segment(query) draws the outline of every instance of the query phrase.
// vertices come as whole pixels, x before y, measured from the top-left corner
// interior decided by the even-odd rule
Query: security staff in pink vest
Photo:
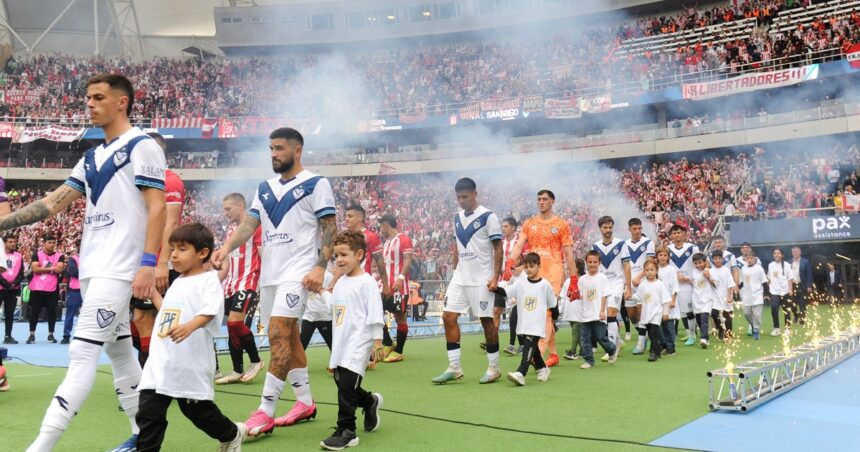
[[[66,313],[64,319],[64,335],[61,344],[67,344],[69,343],[74,322],[74,318],[78,315],[82,303],[82,299],[80,290],[79,271],[79,257],[77,252],[68,260],[67,271],[69,276],[68,289],[66,292]],[[80,250],[80,239],[76,244],[76,249]]]
[[[56,251],[57,238],[47,234],[43,239],[43,249],[32,254],[31,263],[32,278],[29,284],[30,294],[29,302],[30,306],[29,320],[30,328],[30,335],[26,343],[31,344],[35,342],[35,331],[42,308],[46,307],[49,333],[47,340],[52,343],[57,342],[53,335],[56,321],[56,314],[58,298],[59,278],[65,269],[65,260],[63,254]]]
[[[5,322],[5,333],[4,344],[16,344],[19,342],[12,337],[12,330],[15,310],[21,290],[20,284],[23,279],[23,259],[20,253],[16,251],[17,245],[17,238],[12,235],[7,235],[4,241],[5,261],[0,263],[4,270],[0,277],[0,302],[3,306]]]

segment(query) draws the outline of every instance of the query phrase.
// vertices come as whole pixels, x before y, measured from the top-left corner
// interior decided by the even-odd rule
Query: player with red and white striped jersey
[[[263,368],[264,364],[259,356],[254,336],[251,327],[258,304],[258,289],[261,265],[259,250],[261,243],[261,227],[258,227],[251,238],[231,252],[228,256],[228,262],[219,273],[224,288],[225,312],[228,316],[227,322],[229,339],[228,346],[233,367],[233,371],[215,380],[215,384],[228,384],[238,382],[251,382]],[[223,211],[230,224],[227,237],[231,236],[235,230],[244,220],[247,214],[246,201],[243,195],[236,193],[231,193],[222,200]],[[244,371],[243,351],[247,352],[251,363],[248,369]]]
[[[358,204],[350,204],[345,211],[345,218],[346,228],[352,231],[361,232],[365,235],[366,245],[366,251],[362,263],[365,273],[373,275],[372,263],[376,264],[378,274],[382,283],[382,293],[385,298],[391,294],[391,287],[387,275],[385,262],[383,258],[383,248],[382,243],[376,232],[366,228],[366,213],[363,207]]]
[[[412,261],[412,252],[413,246],[409,237],[398,230],[397,218],[390,214],[385,214],[379,220],[380,231],[385,239],[383,246],[383,256],[388,284],[391,289],[392,294],[384,299],[384,309],[393,314],[397,323],[397,343],[393,348],[390,336],[385,327],[383,342],[387,355],[382,361],[387,363],[403,361],[402,355],[408,332],[408,327],[406,317],[406,309],[409,291],[409,274]]]

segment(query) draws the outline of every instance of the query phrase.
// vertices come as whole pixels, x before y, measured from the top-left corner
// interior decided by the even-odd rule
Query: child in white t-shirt
[[[314,331],[318,331],[328,347],[330,351],[332,347],[332,309],[331,292],[328,291],[332,283],[333,275],[331,271],[326,270],[324,275],[323,290],[319,293],[310,293],[308,296],[306,306],[303,313],[300,331],[300,340],[304,349],[306,350],[312,338]]]
[[[693,309],[700,332],[700,345],[703,349],[708,347],[709,343],[709,321],[713,307],[716,302],[716,286],[709,269],[707,267],[707,261],[705,255],[701,253],[697,253],[692,256],[694,268],[690,276],[693,287],[692,301]]]
[[[590,369],[594,366],[593,345],[596,341],[604,350],[609,356],[608,362],[613,363],[617,360],[619,348],[609,339],[606,320],[607,316],[607,302],[608,280],[606,276],[599,272],[600,262],[600,255],[598,251],[592,250],[586,254],[585,262],[587,273],[579,278],[578,284],[581,296],[580,308],[574,317],[574,321],[580,322],[580,342],[582,346],[582,356],[585,362],[579,367],[583,369]]]
[[[658,266],[653,260],[647,260],[643,267],[645,279],[637,282],[636,295],[641,307],[639,325],[646,328],[649,339],[651,343],[648,361],[653,362],[660,358],[662,344],[661,325],[664,320],[668,320],[669,307],[672,297],[666,287],[658,278]]]
[[[572,343],[571,349],[565,352],[564,358],[568,360],[578,360],[582,353],[582,344],[580,343],[581,327],[579,322],[574,320],[576,316],[576,312],[581,310],[581,306],[582,302],[581,298],[572,300],[567,297],[570,282],[570,278],[566,278],[559,295],[559,310],[562,320],[566,321],[571,325]],[[585,266],[583,261],[577,261],[577,267],[581,277],[584,273]]]
[[[712,258],[713,266],[710,270],[711,277],[715,285],[716,298],[712,310],[712,316],[717,329],[720,340],[731,339],[733,330],[732,318],[733,312],[733,297],[735,285],[733,276],[730,269],[724,265],[724,259],[722,254],[722,250],[716,250],[712,252]]]
[[[743,313],[748,322],[752,327],[752,335],[754,340],[759,340],[762,321],[762,311],[764,302],[763,295],[763,286],[767,281],[767,277],[762,266],[757,264],[757,259],[755,255],[750,254],[744,257],[746,265],[740,269],[741,274],[740,277],[742,286],[740,292]]]
[[[516,304],[518,320],[517,327],[517,335],[521,337],[523,344],[522,359],[519,367],[516,371],[508,373],[508,379],[519,386],[525,386],[525,379],[529,366],[533,364],[537,372],[537,381],[542,382],[547,381],[550,374],[550,369],[544,361],[538,346],[539,341],[546,336],[546,311],[551,311],[553,321],[558,318],[557,300],[552,287],[547,281],[539,276],[540,270],[540,256],[535,253],[527,253],[523,259],[524,270],[526,277],[519,280],[507,289],[508,303]]]
[[[678,277],[677,270],[670,263],[670,252],[668,248],[664,247],[659,247],[655,252],[658,264],[658,277],[664,285],[671,296],[670,302],[668,306],[668,317],[661,325],[665,354],[669,356],[675,356],[675,338],[678,322],[681,318],[680,306],[677,300],[677,296],[679,289]]]
[[[365,272],[361,264],[366,248],[366,240],[363,232],[345,231],[338,234],[332,244],[337,266],[343,276],[339,278],[332,291],[333,309],[333,330],[331,355],[329,365],[338,388],[338,418],[335,432],[319,444],[327,450],[337,450],[358,445],[355,411],[359,407],[364,410],[364,431],[374,432],[379,426],[379,410],[384,402],[381,394],[368,392],[361,386],[369,355],[376,362],[383,357],[382,341],[384,324],[382,306],[377,285],[373,277]]]
[[[214,237],[206,227],[198,223],[189,223],[176,228],[168,238],[171,249],[170,259],[175,270],[181,274],[170,287],[163,298],[156,293],[152,300],[158,311],[148,359],[139,384],[139,409],[136,418],[140,431],[137,443],[138,450],[159,450],[168,424],[166,416],[169,405],[175,399],[184,415],[208,435],[221,443],[221,450],[239,451],[246,434],[244,423],[234,423],[222,414],[214,402],[213,376],[215,371],[215,356],[212,352],[213,337],[219,334],[224,310],[223,291],[216,272],[204,270],[203,266],[209,259],[214,246]]]

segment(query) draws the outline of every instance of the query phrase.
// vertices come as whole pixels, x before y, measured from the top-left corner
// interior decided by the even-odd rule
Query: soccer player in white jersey
[[[337,230],[335,215],[334,197],[329,180],[304,169],[301,162],[304,141],[302,135],[293,128],[278,128],[269,135],[273,170],[278,175],[260,184],[254,198],[248,215],[225,244],[213,254],[212,264],[219,268],[230,252],[251,238],[258,226],[262,225],[261,273],[260,278],[261,296],[260,309],[262,322],[268,325],[268,334],[271,350],[271,360],[263,388],[260,407],[245,422],[250,437],[272,432],[275,426],[287,426],[316,416],[316,406],[313,400],[308,378],[307,359],[300,342],[299,323],[309,292],[319,292],[323,285],[325,268],[332,254],[332,242]],[[274,418],[276,405],[285,384],[288,379],[297,401],[285,416]]]
[[[643,274],[645,262],[655,257],[655,246],[652,240],[642,235],[642,221],[638,218],[631,218],[628,222],[628,229],[632,237],[624,242],[626,246],[630,257],[631,279]],[[646,327],[639,324],[641,310],[640,301],[634,291],[630,299],[625,299],[625,308],[630,319],[635,325],[638,335],[637,344],[633,351],[633,355],[639,355],[644,353],[647,336]]]
[[[485,335],[487,356],[489,364],[486,373],[478,380],[482,385],[500,380],[501,372],[498,366],[499,354],[498,330],[493,321],[495,294],[502,266],[501,226],[498,217],[491,211],[478,203],[476,183],[471,179],[463,178],[456,182],[454,189],[458,203],[461,208],[454,218],[456,249],[453,259],[455,267],[453,275],[446,292],[442,318],[445,330],[449,366],[442,374],[432,379],[433,383],[442,384],[463,378],[460,356],[460,345],[461,333],[458,322],[459,315],[470,313],[480,319]]]
[[[164,173],[166,164],[164,154],[155,141],[128,122],[134,98],[132,83],[120,74],[101,74],[88,79],[86,86],[86,104],[93,124],[104,131],[106,142],[87,151],[74,168],[65,183],[43,198],[0,219],[0,230],[7,230],[43,220],[65,210],[76,199],[85,196],[87,200],[80,257],[80,277],[83,302],[75,335],[69,347],[69,367],[49,406],[42,423],[39,436],[27,451],[47,451],[54,448],[73,417],[81,408],[94,383],[99,356],[104,349],[111,361],[116,393],[131,423],[133,436],[115,450],[135,451],[138,429],[134,418],[138,409],[138,393],[134,390],[140,381],[141,369],[130,342],[128,300],[133,296],[146,300],[154,294],[156,257],[165,223]]]
[[[740,269],[743,265],[741,259],[737,259],[735,255],[726,248],[726,242],[724,236],[720,235],[717,235],[713,237],[711,244],[712,246],[712,252],[707,256],[709,263],[712,267],[714,266],[713,255],[713,251],[720,251],[723,258],[723,264],[730,272],[734,280],[736,286],[740,283]]]
[[[622,296],[629,300],[632,296],[630,255],[625,241],[613,236],[614,220],[608,216],[604,216],[598,219],[598,225],[602,238],[593,244],[593,250],[598,252],[600,256],[600,272],[606,276],[608,281],[607,292],[607,327],[609,340],[620,348],[623,348],[623,341],[620,336],[617,318],[621,305]],[[608,353],[601,359],[607,362],[610,357]]]
[[[697,324],[692,307],[692,298],[693,288],[690,276],[694,267],[692,260],[693,255],[699,253],[699,249],[696,245],[686,242],[687,236],[687,230],[683,225],[675,224],[670,229],[670,238],[672,242],[669,247],[670,253],[670,259],[678,274],[678,291],[677,302],[680,308],[682,319],[687,335],[685,345],[690,346],[695,344]]]

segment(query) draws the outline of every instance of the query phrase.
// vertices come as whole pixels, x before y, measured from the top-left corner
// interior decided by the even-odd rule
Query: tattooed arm
[[[325,269],[329,261],[333,254],[333,243],[337,230],[336,218],[335,215],[327,215],[319,219],[320,228],[322,229],[322,236],[320,253],[315,266],[303,279],[303,285],[308,291],[315,292],[319,292],[323,285]]]
[[[213,267],[220,270],[222,266],[224,258],[231,252],[250,239],[260,225],[260,220],[252,215],[246,215],[244,220],[233,232],[221,247],[212,254],[211,260]]]
[[[84,194],[65,183],[43,198],[0,218],[0,231],[8,230],[38,222],[55,215],[70,206],[72,202],[81,197]]]

